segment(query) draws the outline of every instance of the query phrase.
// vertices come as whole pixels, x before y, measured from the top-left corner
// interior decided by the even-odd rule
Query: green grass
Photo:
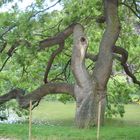
[[[61,103],[57,102],[47,102],[43,101],[33,112],[33,120],[34,124],[32,125],[32,132],[33,140],[96,140],[96,128],[88,129],[77,129],[74,125],[73,118],[74,120],[74,114],[75,106],[73,103],[69,103],[65,105]],[[126,113],[124,117],[125,118],[120,118],[108,119],[105,124],[106,125],[101,128],[100,136],[101,134],[100,140],[140,140],[140,105],[127,105],[126,108]],[[13,140],[17,139],[20,140],[27,140],[28,138],[28,123],[23,123],[25,124],[0,124],[0,137],[9,137]],[[35,124],[36,122],[39,123],[41,120],[41,124]]]

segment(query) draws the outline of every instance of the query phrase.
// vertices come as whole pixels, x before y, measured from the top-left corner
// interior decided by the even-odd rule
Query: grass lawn
[[[50,102],[42,101],[38,107],[33,111],[33,116],[32,134],[33,140],[96,140],[96,128],[88,129],[77,129],[74,125],[74,114],[75,106],[73,103],[69,103],[65,105],[61,103],[57,102]],[[126,113],[124,117],[125,118],[120,118],[108,119],[105,124],[101,129],[100,135],[101,134],[100,140],[140,140],[140,105],[126,105]],[[27,140],[28,138],[28,123],[23,123],[25,124],[0,124],[0,139],[2,140],[2,137],[7,137],[12,139],[13,140]]]

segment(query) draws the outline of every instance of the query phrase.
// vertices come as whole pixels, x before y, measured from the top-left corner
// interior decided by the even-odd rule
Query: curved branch
[[[17,96],[23,96],[25,93],[25,91],[21,89],[17,88],[18,89],[14,89],[8,92],[7,94],[0,96],[0,104],[2,104],[12,99],[20,98]]]
[[[121,55],[122,56],[121,59],[121,63],[126,63],[128,58],[128,53],[124,48],[117,46],[113,46],[113,53],[116,53]]]
[[[30,100],[32,100],[33,104],[40,100],[43,97],[49,94],[69,94],[75,98],[74,91],[73,93],[74,88],[73,90],[73,85],[72,85],[65,83],[50,83],[43,85],[38,88],[29,94],[25,95],[24,96],[24,91],[20,89],[15,89],[6,94],[2,96],[0,96],[0,104],[2,104],[12,99],[16,99],[20,106],[20,107],[25,108],[27,108],[29,105]]]
[[[51,68],[53,62],[56,56],[60,53],[61,53],[64,47],[64,43],[63,41],[60,45],[59,43],[59,47],[52,53],[47,65],[46,70],[44,77],[44,83],[48,83],[48,75]]]
[[[47,39],[40,41],[39,46],[39,50],[38,48],[39,51],[46,48],[50,47],[54,45],[60,44],[66,41],[64,40],[67,39],[73,32],[73,30],[74,26],[78,23],[74,23],[72,24],[66,28],[66,29],[61,32],[57,34],[53,37],[51,37]]]
[[[121,58],[119,57],[116,59],[120,61],[122,66],[124,69],[124,70],[128,76],[132,78],[133,82],[134,83],[139,85],[140,87],[140,81],[138,81],[134,74],[130,71],[128,66],[126,62],[127,62],[128,57],[128,53],[125,49],[118,46],[114,46],[113,49],[115,54],[116,53],[121,54],[122,57]]]

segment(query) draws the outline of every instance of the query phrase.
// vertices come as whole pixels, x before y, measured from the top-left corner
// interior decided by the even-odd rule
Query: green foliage
[[[106,115],[109,117],[115,116],[119,114],[122,118],[125,112],[124,107],[125,104],[131,103],[132,99],[131,101],[131,96],[136,94],[137,90],[138,90],[136,86],[133,85],[135,84],[128,84],[125,76],[121,75],[119,76],[115,76],[114,78],[110,79],[108,86],[108,95],[107,99],[108,99]]]
[[[58,101],[60,101],[65,104],[69,101],[73,101],[73,98],[71,96],[67,95],[62,95],[60,96],[61,95],[57,96]]]

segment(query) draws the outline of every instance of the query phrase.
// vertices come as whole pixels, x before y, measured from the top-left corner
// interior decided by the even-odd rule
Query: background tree
[[[15,87],[9,92],[1,96],[0,101],[1,104],[12,99],[16,99],[22,108],[27,108],[29,105],[29,101],[32,100],[34,105],[42,99],[45,95],[52,94],[67,94],[72,96],[76,102],[76,116],[75,114],[76,125],[81,128],[89,127],[97,124],[97,111],[99,100],[102,100],[101,118],[101,122],[103,125],[105,113],[106,103],[107,100],[108,114],[110,114],[111,107],[109,103],[115,102],[114,104],[117,105],[118,111],[122,116],[124,112],[122,104],[124,98],[128,103],[130,90],[126,91],[127,87],[123,89],[123,88],[126,83],[120,83],[120,91],[118,88],[118,82],[109,79],[113,73],[116,75],[121,71],[120,63],[127,75],[131,77],[133,82],[139,86],[132,89],[132,93],[138,90],[140,83],[133,74],[134,73],[139,77],[138,68],[139,65],[137,61],[139,53],[138,43],[140,39],[138,38],[139,22],[139,3],[136,1],[124,1],[108,0],[91,2],[90,0],[78,1],[70,0],[72,1],[58,1],[51,6],[46,8],[45,5],[45,1],[40,0],[28,7],[25,12],[20,12],[17,6],[13,7],[13,11],[0,14],[2,21],[0,26],[1,34],[1,63],[0,76],[2,77],[1,86],[1,92],[8,91],[11,87]],[[63,10],[59,11],[45,12],[58,3],[63,4]],[[131,70],[127,62],[128,56],[126,49],[130,52],[131,60],[128,60],[133,63],[137,62]],[[24,93],[23,89],[27,89],[30,94]],[[115,85],[117,85],[117,93],[113,90]],[[124,11],[128,11],[129,15],[125,16]],[[107,84],[109,81],[109,89],[107,93]],[[115,70],[112,73],[112,64]],[[135,23],[137,27],[133,28]],[[118,102],[117,104],[114,100],[114,98]],[[116,58],[119,62],[119,63],[115,61]],[[69,69],[71,66],[72,72]],[[121,76],[122,80],[125,77]],[[125,24],[129,22],[127,26]],[[124,46],[122,48],[118,46]]]

